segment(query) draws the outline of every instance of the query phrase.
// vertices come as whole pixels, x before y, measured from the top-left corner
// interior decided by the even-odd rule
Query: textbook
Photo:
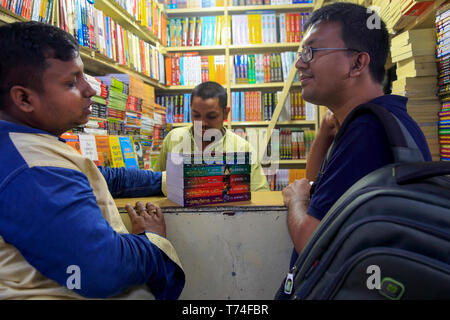
[[[169,152],[166,167],[167,198],[177,203],[182,206],[189,206],[227,202],[251,200],[250,184],[251,182],[250,175],[251,173],[250,152],[220,153],[208,155],[204,155],[200,153],[192,154],[182,154]]]

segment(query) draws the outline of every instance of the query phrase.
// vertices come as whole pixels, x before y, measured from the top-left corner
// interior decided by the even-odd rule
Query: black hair
[[[0,27],[0,108],[3,108],[9,101],[9,90],[15,85],[19,85],[33,89],[39,92],[43,92],[42,78],[43,74],[48,66],[45,59],[52,58],[67,61],[73,59],[79,55],[79,47],[77,42],[72,35],[56,27],[43,23],[31,21],[32,22],[18,22],[1,26]]]
[[[347,47],[353,49],[368,53],[370,57],[369,71],[373,79],[379,83],[383,83],[385,72],[384,68],[389,51],[389,35],[385,24],[381,19],[376,12],[359,5],[348,3],[338,2],[323,7],[313,12],[308,20],[305,24],[305,30],[313,25],[323,21],[340,23],[342,30],[342,39]]]
[[[215,82],[211,81],[207,81],[200,84],[195,87],[192,93],[191,98],[191,104],[192,104],[194,97],[199,97],[203,100],[217,97],[219,101],[219,106],[225,109],[227,105],[227,93],[223,86]]]

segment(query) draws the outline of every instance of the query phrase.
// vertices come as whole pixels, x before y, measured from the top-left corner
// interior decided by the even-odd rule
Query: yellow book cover
[[[215,65],[214,56],[208,56],[209,75],[209,81],[216,81],[215,78]]]
[[[255,34],[255,43],[260,44],[262,43],[262,18],[261,14],[257,14],[254,18],[255,28],[256,33]]]
[[[42,19],[45,17],[47,6],[47,2],[49,1],[45,0],[42,0],[40,9],[40,13],[39,15]]]
[[[223,27],[223,22],[222,17],[224,16],[217,16],[216,19],[216,23],[214,32],[215,34],[214,39],[215,37],[215,43],[216,45],[220,45],[222,40],[221,37],[222,33],[221,31]]]
[[[411,43],[418,43],[430,41],[435,40],[436,36],[436,28],[428,28],[426,29],[419,29],[406,31],[399,34],[392,38],[391,43],[392,47],[401,47],[407,45]]]
[[[121,148],[118,136],[109,136],[109,141],[111,152],[111,159],[112,165],[110,166],[116,168],[125,167],[125,163],[124,162]]]

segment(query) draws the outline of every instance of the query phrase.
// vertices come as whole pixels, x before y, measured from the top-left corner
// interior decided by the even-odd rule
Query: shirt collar
[[[408,99],[407,97],[396,95],[387,94],[387,95],[380,96],[370,101],[370,103],[372,103],[383,106],[384,107],[389,110],[391,108],[399,108],[403,110],[404,111],[406,111],[406,106]]]

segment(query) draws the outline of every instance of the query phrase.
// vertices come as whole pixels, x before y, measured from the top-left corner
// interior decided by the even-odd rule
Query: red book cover
[[[235,185],[224,183],[222,186],[198,188],[199,187],[184,189],[184,198],[193,198],[213,196],[227,194],[236,194],[250,192],[250,185],[248,184]]]
[[[248,121],[252,121],[252,120],[249,108],[249,96],[250,92],[246,91],[245,93],[244,91],[244,97],[245,115],[245,119]]]
[[[403,13],[404,15],[411,16],[420,16],[429,6],[433,4],[434,1],[427,1],[425,2],[421,2],[417,3],[411,8]]]
[[[250,175],[246,175],[242,174],[243,175],[233,175],[225,176],[227,175],[216,176],[194,177],[184,178],[184,187],[187,188],[195,188],[193,187],[199,188],[206,187],[223,186],[229,179],[229,183],[233,185],[238,184],[246,184],[250,183]]]
[[[294,42],[300,42],[301,34],[301,28],[300,17],[300,13],[296,13],[294,17],[295,21],[295,37]]]

